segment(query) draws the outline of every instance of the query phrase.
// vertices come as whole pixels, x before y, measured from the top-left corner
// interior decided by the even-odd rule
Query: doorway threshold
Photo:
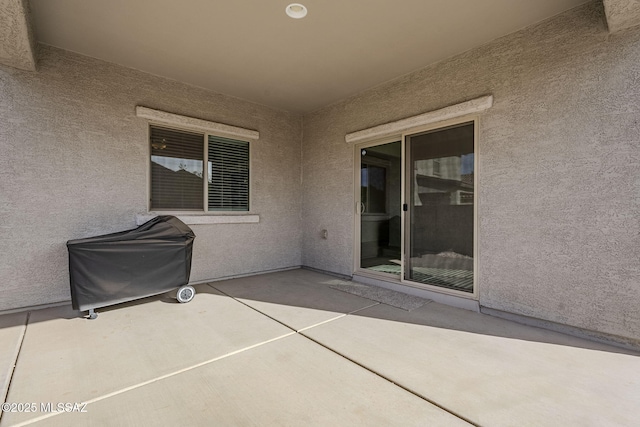
[[[361,272],[353,273],[352,280],[356,282],[379,287],[431,300],[435,302],[475,312],[480,312],[480,306],[477,300],[460,296],[448,294],[416,287],[403,283],[398,280],[370,276]]]

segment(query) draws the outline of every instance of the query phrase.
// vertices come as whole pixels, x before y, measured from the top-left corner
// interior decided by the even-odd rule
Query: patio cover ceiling
[[[290,0],[265,1],[259,0],[113,0],[0,0],[0,37],[0,63],[23,69],[35,69],[37,62],[31,28],[39,42],[269,106],[298,113],[310,112],[387,81],[468,50],[582,4],[586,0],[403,0],[399,2],[387,0],[303,0],[309,11],[307,18],[294,20],[286,16],[285,9]],[[612,30],[640,23],[639,2],[632,0],[604,0]]]

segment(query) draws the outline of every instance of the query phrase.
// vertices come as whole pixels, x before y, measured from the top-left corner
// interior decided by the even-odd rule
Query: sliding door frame
[[[416,282],[405,279],[405,271],[409,247],[410,223],[410,209],[402,211],[401,220],[402,239],[401,244],[402,262],[400,282],[404,285],[459,297],[477,300],[479,295],[478,270],[478,168],[479,161],[478,150],[478,133],[479,117],[475,115],[469,115],[420,127],[408,129],[402,133],[402,203],[408,206],[411,201],[409,192],[410,188],[407,181],[409,175],[407,155],[408,151],[409,137],[425,132],[434,131],[468,123],[473,123],[474,129],[474,198],[473,221],[473,292],[471,293]]]
[[[354,225],[353,268],[354,274],[425,290],[467,299],[478,300],[480,285],[478,278],[478,257],[479,253],[478,236],[478,191],[479,161],[478,144],[479,118],[477,114],[471,114],[427,125],[407,129],[400,133],[359,143],[354,146],[354,160],[353,164],[354,176]],[[409,204],[407,184],[408,169],[407,150],[408,138],[416,134],[464,124],[465,123],[473,123],[474,127],[474,205],[473,226],[474,230],[473,243],[473,273],[474,281],[472,293],[445,288],[416,282],[404,279],[410,231],[407,226],[410,222],[409,211],[401,210],[401,276],[387,273],[373,271],[360,266],[361,258],[361,209],[360,202],[361,180],[361,149],[401,141],[401,205]]]
[[[355,208],[354,215],[355,219],[354,228],[354,251],[353,270],[355,274],[399,282],[401,278],[391,273],[377,272],[361,267],[361,228],[362,216],[360,200],[361,196],[361,161],[362,157],[361,152],[364,149],[390,143],[399,142],[403,145],[402,140],[402,135],[398,134],[383,138],[364,142],[355,145],[354,154],[354,204]],[[401,164],[401,175],[404,173],[404,165]],[[401,252],[403,245],[403,240],[401,240]],[[401,185],[401,201],[403,198]],[[401,183],[403,177],[401,176]]]

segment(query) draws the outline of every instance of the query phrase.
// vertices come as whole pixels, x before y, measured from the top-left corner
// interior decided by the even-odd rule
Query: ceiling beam
[[[0,64],[5,65],[24,70],[35,71],[37,67],[36,43],[31,22],[28,0],[0,0]]]
[[[624,29],[640,25],[640,0],[603,0],[607,22],[610,33],[614,33]]]

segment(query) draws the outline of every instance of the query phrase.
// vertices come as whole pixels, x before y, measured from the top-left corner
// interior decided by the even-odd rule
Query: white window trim
[[[202,132],[206,135],[210,134],[249,142],[259,140],[259,131],[247,129],[181,115],[153,109],[142,106],[136,106],[136,116],[148,120],[150,124],[164,125],[172,128]],[[233,224],[260,223],[260,215],[243,212],[221,214],[215,211],[210,211],[187,213],[183,211],[148,211],[150,212],[136,214],[135,220],[137,225],[141,225],[147,221],[159,215],[173,215],[188,225],[221,224]],[[151,191],[149,182],[147,192]],[[250,206],[252,206],[251,193],[250,195]],[[252,175],[250,166],[250,180]],[[149,137],[147,134],[147,142]]]
[[[415,116],[350,133],[345,136],[345,142],[351,144],[361,142],[403,133],[408,130],[440,122],[480,113],[492,107],[493,103],[493,96],[489,95],[439,109]]]
[[[259,140],[259,132],[254,130],[247,129],[214,122],[166,112],[141,106],[136,106],[136,116],[153,122],[187,130],[192,130],[214,134],[223,137],[229,137],[246,141]]]

